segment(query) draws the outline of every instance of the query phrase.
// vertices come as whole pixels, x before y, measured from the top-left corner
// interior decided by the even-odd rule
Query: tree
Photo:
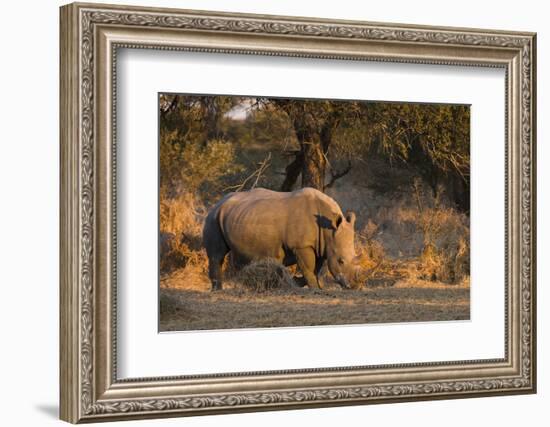
[[[462,105],[417,104],[405,103],[370,103],[365,105],[364,112],[370,123],[369,137],[373,143],[372,149],[377,150],[390,164],[400,163],[416,171],[432,189],[433,194],[436,198],[441,188],[445,190],[449,198],[460,210],[465,212],[469,211],[470,159],[470,111],[468,106]]]
[[[342,171],[336,172],[329,162],[329,151],[333,143],[335,132],[342,122],[356,119],[357,106],[355,102],[348,102],[325,100],[265,99],[261,101],[264,105],[278,109],[286,113],[292,125],[300,148],[296,151],[290,152],[295,157],[287,166],[285,170],[285,178],[281,187],[281,191],[291,191],[300,175],[302,179],[302,187],[312,187],[324,192],[326,186],[326,177],[327,167],[331,174],[331,183],[347,174],[351,169],[351,163]]]
[[[239,171],[241,166],[235,162],[235,147],[223,138],[221,122],[228,111],[240,102],[240,98],[227,96],[195,96],[167,95],[161,94],[159,101],[160,125],[160,177],[161,191],[168,194],[173,195],[183,190],[190,192],[195,192],[202,188],[207,188],[218,185],[221,177]]]
[[[160,106],[161,124],[160,132],[177,130],[184,140],[188,142],[198,142],[205,145],[211,140],[216,140],[223,139],[221,122],[223,118],[232,108],[240,103],[242,99],[241,97],[227,96],[167,95],[161,94],[159,102]]]
[[[280,178],[273,174],[267,177],[264,168],[255,183],[259,180],[283,191],[291,191],[301,178],[301,185],[325,191],[350,172],[358,160],[373,158],[383,159],[392,167],[408,168],[430,186],[436,199],[442,189],[460,210],[467,212],[469,208],[469,128],[470,114],[468,106],[432,104],[241,97],[226,96],[160,95],[161,187],[175,191],[179,184],[193,190],[207,187],[216,191],[225,188],[237,188],[251,173],[242,166],[246,164],[259,168],[265,156],[254,147],[269,146],[273,153],[273,168],[284,167],[284,177],[281,186]],[[234,111],[247,109],[246,116],[235,117]]]
[[[432,189],[435,198],[442,187],[452,202],[462,211],[469,211],[469,136],[470,114],[468,105],[456,105],[370,102],[325,100],[264,99],[262,104],[271,106],[285,112],[292,124],[300,149],[291,153],[294,157],[285,170],[285,177],[281,191],[291,191],[301,174],[303,187],[308,186],[323,191],[334,184],[336,180],[346,175],[352,168],[352,158],[371,155],[375,152],[391,164],[399,163],[416,171]],[[339,171],[332,166],[335,159],[347,159],[347,165]],[[327,172],[331,175],[327,183]]]

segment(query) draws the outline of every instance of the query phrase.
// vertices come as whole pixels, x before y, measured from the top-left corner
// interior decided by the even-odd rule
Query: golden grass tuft
[[[442,282],[452,284],[459,283],[470,274],[469,222],[467,216],[449,208],[441,208],[437,209],[427,209],[419,214],[419,223],[424,239],[424,248],[419,258],[420,264],[418,271],[418,277],[422,279]]]
[[[174,235],[184,235],[193,238],[198,238],[200,243],[202,231],[202,227],[207,211],[204,205],[196,195],[189,193],[183,193],[174,198],[162,198],[160,204],[160,228],[161,232],[170,233]]]
[[[383,244],[376,239],[379,227],[370,218],[364,228],[356,233],[355,243],[357,268],[354,277],[351,278],[351,285],[352,289],[360,289],[373,283],[386,285],[394,283],[395,264],[386,253]]]

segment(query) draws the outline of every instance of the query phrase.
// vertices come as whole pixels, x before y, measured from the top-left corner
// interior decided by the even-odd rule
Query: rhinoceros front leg
[[[316,264],[316,259],[315,252],[310,248],[304,248],[295,250],[296,260],[297,258],[297,263],[306,281],[309,288],[316,289],[321,289],[320,284],[317,275],[315,274]]]

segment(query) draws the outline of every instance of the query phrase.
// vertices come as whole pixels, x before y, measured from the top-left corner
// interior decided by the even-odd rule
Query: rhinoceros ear
[[[334,223],[335,227],[333,228],[336,230],[339,228],[343,221],[343,219],[342,215],[338,214]]]
[[[353,211],[350,211],[346,212],[346,218],[347,222],[354,226],[356,219],[356,215]]]

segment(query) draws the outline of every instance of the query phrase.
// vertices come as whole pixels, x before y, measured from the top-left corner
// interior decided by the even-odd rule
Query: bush
[[[379,212],[377,219],[383,225],[380,226],[370,219],[365,227],[357,233],[355,245],[358,258],[358,269],[353,286],[358,288],[367,285],[379,284],[390,285],[401,279],[436,281],[451,284],[460,283],[470,275],[469,236],[469,217],[453,209],[440,206],[430,207],[412,207],[398,206],[387,211]],[[402,256],[400,251],[394,255],[390,255],[396,245],[408,255]]]
[[[162,275],[181,268],[193,268],[201,270],[206,274],[207,268],[207,261],[205,252],[202,246],[202,226],[206,212],[205,207],[194,194],[184,193],[175,198],[162,198],[160,204],[160,270]]]
[[[412,213],[412,218],[418,228],[422,232],[423,242],[423,248],[416,271],[417,278],[425,280],[438,281],[446,283],[458,283],[470,275],[469,219],[466,215],[462,214],[451,208],[426,208]]]
[[[361,231],[356,234],[355,245],[357,265],[357,269],[355,274],[350,283],[353,289],[359,289],[367,284],[367,283],[381,268],[387,260],[384,247],[375,237],[378,231],[378,227],[373,221],[369,219],[367,224]]]
[[[206,195],[219,186],[224,177],[230,176],[243,170],[243,166],[237,162],[234,145],[226,141],[219,139],[209,141],[205,144],[193,143],[183,140],[178,131],[177,130],[170,132],[161,133],[160,163],[161,183],[162,190],[171,196],[184,192],[188,194],[195,194],[200,190]]]
[[[176,236],[183,234],[190,236],[200,236],[202,232],[202,226],[206,213],[206,209],[203,203],[199,200],[197,196],[192,193],[185,192],[176,197],[172,198],[161,197],[160,204],[160,231],[166,233],[170,233]]]

